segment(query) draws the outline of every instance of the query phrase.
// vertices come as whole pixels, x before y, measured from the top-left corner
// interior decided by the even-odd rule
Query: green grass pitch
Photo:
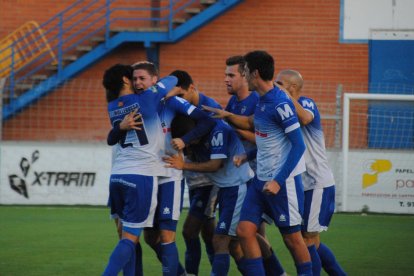
[[[104,269],[110,254],[117,241],[117,237],[114,224],[109,218],[109,212],[107,208],[91,207],[38,207],[0,206],[0,275],[100,275]],[[406,216],[369,214],[365,216],[358,214],[339,214],[334,215],[329,231],[321,234],[321,239],[334,251],[338,259],[349,275],[414,275],[414,216]],[[279,233],[274,226],[267,226],[267,234],[282,264],[290,275],[296,275],[291,257],[283,244]],[[160,265],[154,254],[148,247],[143,245],[145,275],[162,275]],[[182,264],[184,253],[184,244],[181,234],[182,220],[179,225],[177,239]],[[204,250],[199,275],[209,275],[210,269]],[[239,275],[233,262],[229,275]],[[187,215],[185,210],[183,216]]]

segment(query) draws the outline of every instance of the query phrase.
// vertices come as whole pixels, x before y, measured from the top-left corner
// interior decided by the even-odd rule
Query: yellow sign
[[[369,164],[369,169],[372,171],[369,173],[364,173],[363,176],[362,183],[363,189],[364,189],[377,183],[378,179],[378,174],[386,172],[391,170],[392,166],[392,163],[388,160],[380,159],[376,159],[378,160],[371,160]]]

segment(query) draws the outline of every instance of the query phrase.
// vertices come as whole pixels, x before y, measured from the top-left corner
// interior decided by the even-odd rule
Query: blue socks
[[[135,260],[135,276],[143,276],[143,271],[142,254],[142,248],[140,242],[138,242],[135,247],[135,251],[136,255]]]
[[[270,257],[266,258],[263,259],[263,261],[265,272],[267,276],[277,275],[281,275],[285,272],[277,257],[276,256],[272,250],[272,254]]]
[[[313,245],[308,247],[308,250],[310,254],[312,263],[312,271],[314,276],[320,276],[321,270],[321,261],[315,245]]]
[[[211,275],[218,276],[227,276],[229,271],[230,263],[230,255],[228,254],[215,254],[212,268],[212,272]]]
[[[123,275],[127,276],[135,276],[135,244],[131,240],[125,239],[120,240],[110,256],[109,262],[102,276],[117,276],[120,271],[123,269],[125,270],[123,271],[129,273]]]
[[[185,272],[184,268],[180,263],[178,259],[178,251],[175,242],[170,243],[166,244],[157,243],[154,248],[154,250],[157,255],[158,260],[161,262],[162,266],[163,275],[173,275],[171,276],[181,275]],[[175,271],[175,274],[166,274],[164,273],[168,271],[166,270],[170,271],[168,273]]]
[[[295,264],[298,276],[312,276],[312,262],[304,262],[306,263],[296,264]]]
[[[323,268],[329,275],[334,276],[342,276],[346,275],[346,274],[337,261],[333,253],[327,246],[322,243],[321,242],[317,251],[319,255],[322,265]]]
[[[177,276],[178,262],[178,252],[175,241],[171,243],[165,244],[161,244],[162,260],[162,267],[163,275],[166,276]]]
[[[185,260],[185,266],[187,273],[191,274],[198,275],[199,268],[201,257],[201,246],[200,239],[197,237],[198,238],[185,240],[186,245]]]
[[[265,272],[263,264],[263,259],[261,256],[260,258],[250,259],[241,258],[242,263],[242,267],[245,274],[243,275],[250,276],[260,276],[265,275]]]

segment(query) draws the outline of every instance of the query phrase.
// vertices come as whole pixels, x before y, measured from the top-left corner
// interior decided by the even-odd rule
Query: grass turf
[[[114,224],[109,218],[109,213],[106,208],[92,207],[49,207],[17,206],[0,206],[0,275],[100,275],[104,269],[110,254],[117,242],[117,237]],[[329,231],[321,234],[321,240],[333,250],[348,275],[414,275],[413,249],[414,245],[414,216],[383,215],[371,214],[364,216],[357,214],[335,214],[331,223]],[[278,257],[288,273],[292,276],[296,274],[293,262],[281,239],[280,234],[274,226],[267,226],[267,235]],[[153,252],[144,244],[143,251],[144,271],[145,275],[162,275],[161,267]],[[185,248],[181,234],[182,220],[178,227],[177,242],[180,254],[180,259],[183,264]],[[210,275],[210,267],[203,248],[203,255],[200,270],[200,275]],[[233,262],[229,275],[239,275]],[[182,217],[186,215],[185,210]]]

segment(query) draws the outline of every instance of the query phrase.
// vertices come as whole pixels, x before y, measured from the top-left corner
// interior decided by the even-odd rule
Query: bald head
[[[298,71],[297,71],[289,69],[285,70],[282,70],[278,75],[275,82],[280,85],[290,93],[294,98],[298,98],[300,95],[301,90],[303,86],[303,79],[301,75]]]

